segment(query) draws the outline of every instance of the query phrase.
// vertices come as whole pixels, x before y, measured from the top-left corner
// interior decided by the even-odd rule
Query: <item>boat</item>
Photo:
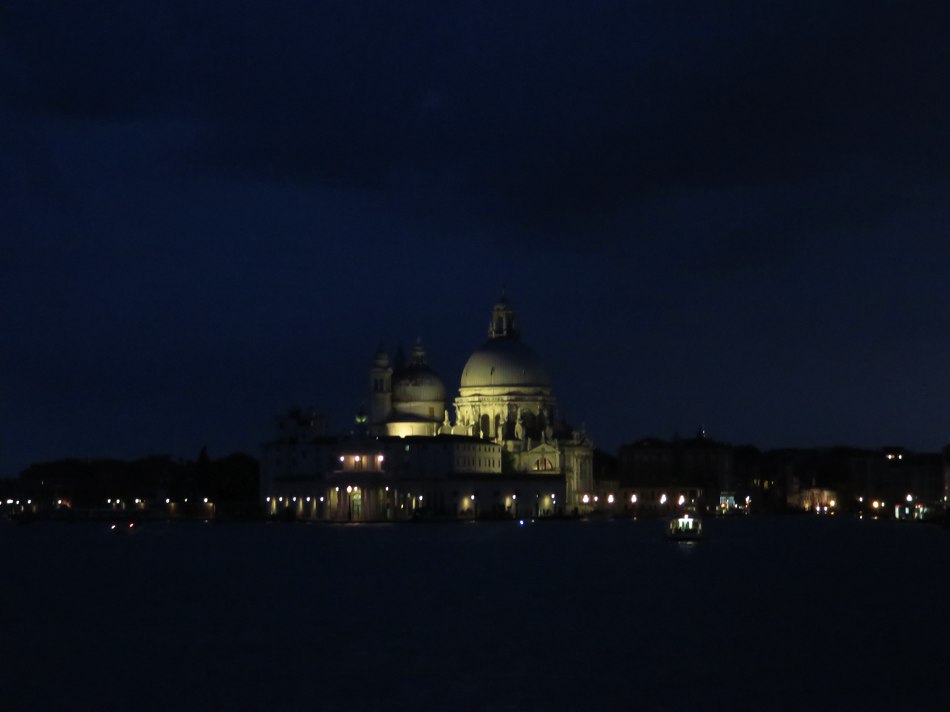
[[[682,517],[669,520],[667,528],[667,535],[669,539],[694,541],[702,538],[702,520],[696,517],[692,517],[688,514],[684,514]]]

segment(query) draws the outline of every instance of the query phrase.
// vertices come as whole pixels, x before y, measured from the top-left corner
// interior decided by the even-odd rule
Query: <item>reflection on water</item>
[[[105,525],[0,526],[5,578],[0,605],[0,651],[5,679],[0,693],[3,709],[302,709],[668,709],[689,704],[702,709],[941,709],[947,661],[950,532],[931,526],[806,517],[796,518],[706,520],[703,542],[668,542],[662,521],[628,521],[329,526],[323,525],[150,525],[112,531]]]

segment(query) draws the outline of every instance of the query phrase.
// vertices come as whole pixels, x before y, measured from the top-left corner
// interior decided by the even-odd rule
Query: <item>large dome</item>
[[[549,387],[550,383],[548,375],[541,359],[530,347],[514,338],[493,338],[472,354],[464,367],[461,379],[461,388],[520,386]]]

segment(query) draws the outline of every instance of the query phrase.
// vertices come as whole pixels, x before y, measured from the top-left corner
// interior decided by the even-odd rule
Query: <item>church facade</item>
[[[264,446],[262,486],[268,512],[276,515],[289,508],[300,517],[337,520],[390,520],[420,516],[457,517],[514,517],[580,513],[588,508],[583,496],[593,491],[593,445],[584,432],[571,428],[560,416],[549,377],[540,357],[523,341],[515,312],[504,294],[493,307],[486,342],[469,357],[462,371],[457,395],[450,403],[443,380],[429,364],[424,345],[417,343],[407,358],[401,351],[392,360],[384,350],[378,350],[370,367],[368,412],[360,416],[353,436],[337,440],[313,438],[293,445],[279,440]],[[314,449],[317,439],[322,454],[312,453],[305,472],[289,472],[287,459],[302,448]]]

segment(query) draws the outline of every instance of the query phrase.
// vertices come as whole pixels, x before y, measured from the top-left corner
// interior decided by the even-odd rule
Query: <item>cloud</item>
[[[859,10],[818,3],[741,3],[726,10],[692,2],[653,4],[602,3],[584,10],[567,3],[459,6],[429,3],[394,6],[372,3],[286,4],[278,8],[252,3],[222,10],[215,2],[168,5],[123,2],[34,12],[25,4],[17,5],[5,36],[15,79],[6,101],[63,116],[126,117],[139,114],[183,114],[210,126],[193,157],[220,171],[376,192],[380,200],[402,200],[419,213],[432,213],[426,195],[434,188],[442,194],[444,210],[553,235],[604,226],[641,200],[713,186],[756,186],[812,180],[859,160],[895,177],[946,173],[936,157],[950,146],[943,125],[949,107],[940,69],[947,66],[947,11],[937,7],[896,8],[884,2],[861,3]]]

